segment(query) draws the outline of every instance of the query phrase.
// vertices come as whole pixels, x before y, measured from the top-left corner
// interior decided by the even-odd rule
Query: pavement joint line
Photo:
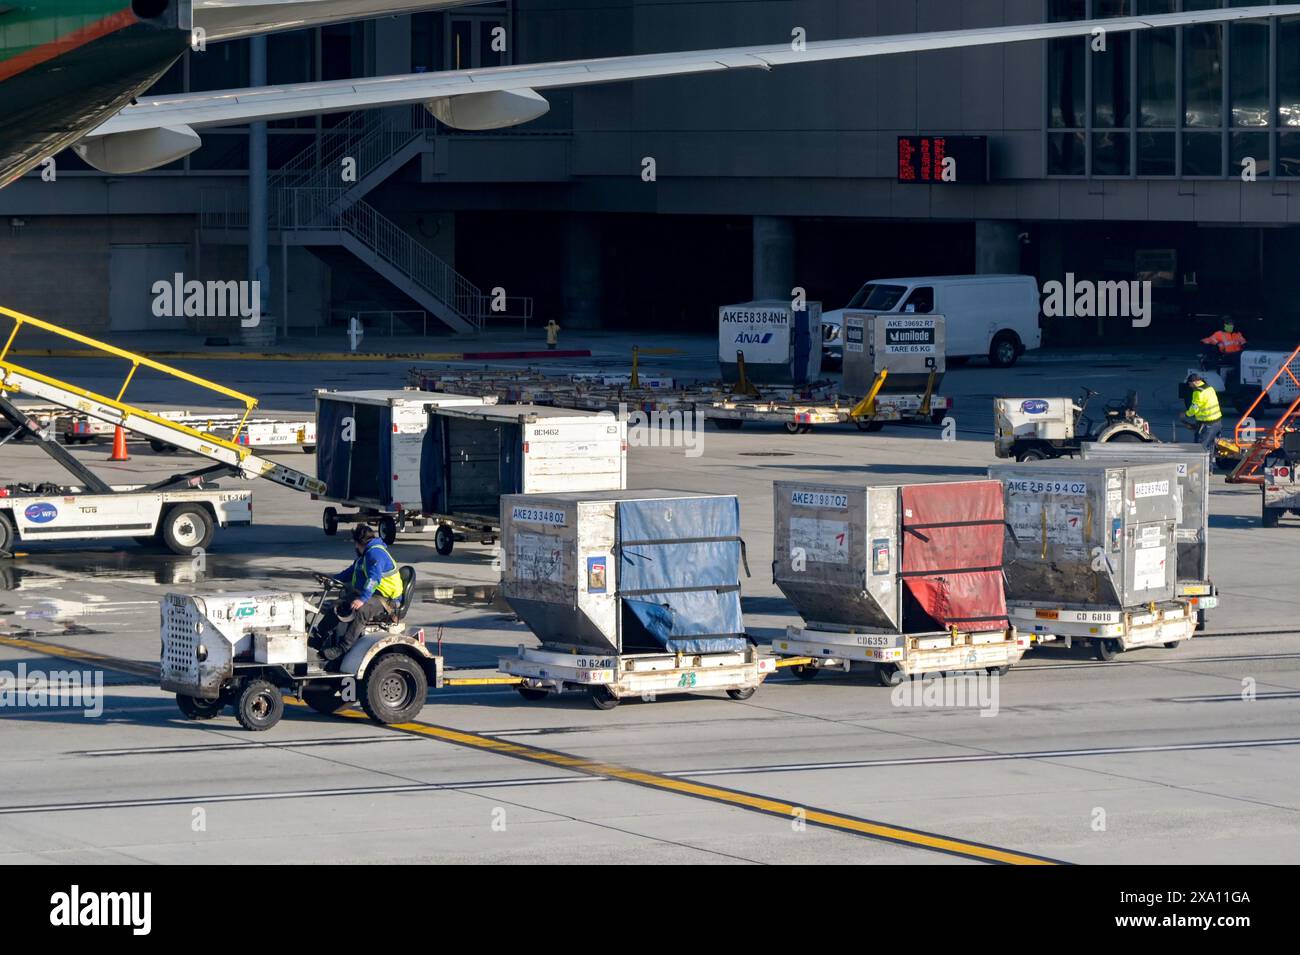
[[[553,766],[584,774],[682,795],[791,820],[799,819],[819,827],[903,846],[928,850],[989,863],[1028,865],[1061,865],[1063,861],[1008,849],[796,804],[745,791],[704,784],[607,762],[510,742],[489,736],[423,722],[408,722],[390,726],[393,730],[424,736],[468,748],[497,754],[538,764]],[[356,710],[342,710],[339,715],[354,718],[366,718]]]
[[[800,819],[819,827],[885,842],[991,863],[1033,865],[1064,864],[1059,860],[833,812],[821,808],[801,806],[749,792],[708,785],[560,752],[538,748],[428,723],[413,722],[393,725],[392,729],[521,760],[700,799],[787,819]],[[127,665],[138,669],[146,665],[100,654],[11,637],[0,637],[0,644],[72,659],[79,659],[115,668]],[[350,709],[339,712],[341,716],[366,719],[365,713]]]

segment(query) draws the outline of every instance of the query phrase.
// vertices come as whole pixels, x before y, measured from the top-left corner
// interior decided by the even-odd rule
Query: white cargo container
[[[347,486],[349,494],[343,501],[358,506],[358,513],[344,516],[331,507],[325,514],[325,533],[333,533],[342,522],[377,521],[383,540],[390,542],[401,532],[433,533],[438,554],[450,555],[456,541],[475,539],[487,544],[496,542],[502,494],[613,490],[626,487],[626,423],[613,414],[530,405],[499,405],[481,400],[424,392],[400,392],[404,399],[392,406],[390,434],[379,426],[372,447],[352,450],[350,471],[326,452],[326,434],[335,434],[335,422],[320,420],[317,458],[326,462],[319,472],[329,488]],[[356,466],[376,456],[392,462],[390,471]],[[337,414],[322,405],[320,413]],[[352,444],[362,441],[358,431]]]
[[[798,386],[812,383],[819,378],[821,365],[822,305],[816,302],[806,303],[804,308],[796,309],[790,301],[760,301],[719,308],[719,359],[723,381],[735,383],[739,376],[738,353],[744,356],[746,379],[751,383],[785,386]]]
[[[341,514],[335,506],[324,509],[323,525],[326,535],[336,534],[339,523],[378,522],[382,538],[391,543],[395,537],[400,519],[409,514],[419,515],[422,509],[421,466],[428,435],[430,408],[444,406],[481,406],[496,399],[404,389],[349,391],[317,390],[316,452],[317,476],[327,484],[325,492],[315,497],[356,510],[354,514]]]

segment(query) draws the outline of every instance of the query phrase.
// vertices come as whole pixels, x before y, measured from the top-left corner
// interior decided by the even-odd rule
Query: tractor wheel
[[[207,720],[217,717],[223,709],[223,703],[219,700],[209,700],[178,693],[176,697],[178,708],[185,717],[192,720]]]
[[[250,731],[264,731],[276,725],[282,717],[284,706],[283,699],[278,688],[267,680],[254,679],[247,682],[237,696],[235,707],[236,716],[241,726]]]
[[[390,651],[380,655],[366,671],[360,696],[363,709],[377,723],[391,724],[408,722],[416,717],[425,705],[428,687],[427,677],[422,666],[403,652]]]

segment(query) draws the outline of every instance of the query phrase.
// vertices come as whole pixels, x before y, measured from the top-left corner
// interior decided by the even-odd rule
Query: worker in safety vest
[[[1222,427],[1222,414],[1217,393],[1205,380],[1199,372],[1192,372],[1187,379],[1187,383],[1192,387],[1189,407],[1182,417],[1183,423],[1195,431],[1196,441],[1209,451],[1214,452]]]
[[[1214,359],[1219,359],[1230,356],[1237,356],[1245,349],[1247,342],[1245,336],[1235,330],[1235,325],[1231,318],[1225,318],[1222,330],[1200,341],[1206,348],[1207,357]]]
[[[362,635],[367,624],[380,615],[394,613],[403,596],[404,586],[397,565],[384,544],[369,525],[359,524],[353,528],[352,537],[357,556],[353,564],[334,577],[346,585],[341,597],[325,611],[316,627],[316,638],[312,643],[326,661],[333,661],[345,655]],[[340,624],[345,625],[340,633]]]

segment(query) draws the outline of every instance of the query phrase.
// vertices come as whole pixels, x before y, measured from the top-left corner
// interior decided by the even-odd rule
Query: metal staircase
[[[268,178],[270,229],[280,242],[307,246],[340,245],[457,333],[472,333],[482,330],[490,299],[476,286],[363,198],[414,157],[433,148],[434,121],[421,106],[411,110],[359,111],[327,131]],[[210,203],[206,195],[200,223],[204,230],[247,229],[247,209],[225,195],[219,203]],[[531,312],[531,300],[522,299],[525,310]],[[343,178],[347,170],[355,170],[355,178]]]

